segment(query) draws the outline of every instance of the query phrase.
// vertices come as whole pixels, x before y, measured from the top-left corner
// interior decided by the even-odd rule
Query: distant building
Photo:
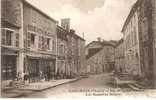
[[[122,38],[117,44],[115,47],[115,71],[121,73],[126,73],[125,63],[125,59],[124,55],[125,57],[124,52],[124,42]]]
[[[87,60],[87,72],[90,73],[97,74],[105,72],[108,72],[114,70],[115,61],[114,60],[114,46],[111,42],[105,41],[101,42],[103,41],[94,41],[92,42],[86,46],[86,50],[87,54],[86,58]]]

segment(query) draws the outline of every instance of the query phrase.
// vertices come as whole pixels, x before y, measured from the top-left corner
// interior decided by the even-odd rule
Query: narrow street
[[[33,98],[37,98],[52,97],[75,97],[92,96],[122,96],[123,91],[133,91],[130,88],[126,87],[119,88],[115,88],[113,84],[111,84],[112,80],[111,74],[107,73],[108,74],[92,75],[87,78],[82,78],[82,79],[72,83],[66,84],[59,86],[40,92],[34,92],[30,94],[27,94],[24,96],[21,97]]]

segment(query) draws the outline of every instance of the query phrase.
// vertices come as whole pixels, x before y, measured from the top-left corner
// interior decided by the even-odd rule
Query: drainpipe
[[[23,76],[24,72],[24,38],[23,25],[23,3],[24,2],[20,1],[21,15],[21,27],[19,31],[19,39],[20,43],[19,41],[19,47],[20,49],[19,54],[17,60],[18,64],[17,62],[17,74],[19,72],[22,76],[22,80],[23,78],[24,74]]]
[[[56,52],[56,56],[55,69],[55,76],[57,74],[58,66],[57,62],[58,60],[57,56],[58,58],[58,45],[57,34],[57,30],[56,31],[56,38],[55,36],[56,40],[55,38],[56,42],[55,44],[56,44],[55,48],[56,46],[56,51],[55,54]],[[57,28],[57,26],[56,24],[56,30]],[[58,23],[57,22],[57,24],[58,24]],[[56,79],[56,76],[55,77]]]
[[[1,32],[1,3],[0,4],[0,66],[1,66],[1,35],[2,37]],[[1,87],[1,82],[2,82],[1,77],[0,78],[1,81],[0,84]],[[1,68],[0,69],[0,75],[1,76]],[[0,95],[1,97],[1,92]],[[0,2],[2,1],[0,0]]]

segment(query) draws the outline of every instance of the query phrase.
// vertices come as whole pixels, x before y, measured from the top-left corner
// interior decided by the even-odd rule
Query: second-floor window
[[[14,46],[18,47],[19,45],[19,35],[18,31],[17,34],[14,30],[6,28],[3,28],[2,31],[2,45],[10,46]]]
[[[50,39],[48,37],[46,40],[46,46],[49,51],[50,49]]]
[[[12,45],[12,36],[13,32],[8,30],[6,32],[6,45]]]
[[[46,51],[47,50],[51,50],[51,38],[48,38],[43,36],[39,36],[39,49],[42,50]]]
[[[31,40],[30,40],[32,45],[35,45],[35,35],[33,34],[31,34]]]
[[[52,50],[56,50],[55,49],[56,44],[55,46],[55,40],[52,40]]]
[[[35,40],[36,36],[36,35],[32,33],[28,32],[28,47],[33,48],[35,48],[35,42],[36,38]]]

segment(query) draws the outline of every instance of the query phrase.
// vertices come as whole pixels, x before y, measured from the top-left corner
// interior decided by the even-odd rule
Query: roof
[[[104,48],[93,48],[95,49],[90,49],[90,53],[86,56],[86,59],[88,59],[92,57],[102,50]]]
[[[102,40],[104,41],[93,41],[89,43],[86,47],[87,47],[93,43],[95,43],[101,45],[102,47],[107,46],[113,46],[114,47],[117,43],[117,41],[112,40],[108,41]]]
[[[127,18],[125,22],[121,31],[122,33],[128,24],[131,18],[137,9],[138,5],[140,1],[141,0],[137,0],[137,2],[133,5]]]
[[[122,40],[121,38],[115,46],[116,47],[120,45],[120,44],[124,42],[123,37]]]
[[[78,38],[84,41],[86,40],[84,39],[78,35],[76,34],[74,29],[70,29],[70,30],[69,34],[72,35],[73,35]]]
[[[75,36],[83,41],[85,41],[85,39],[84,39],[75,33]]]
[[[88,59],[92,57],[102,50],[105,46],[110,46],[115,47],[115,46],[117,42],[117,41],[112,40],[110,41],[93,41],[86,46],[86,48],[93,43],[96,43],[97,45],[101,45],[101,47],[95,48],[91,48],[89,49],[89,53],[86,57],[86,59]]]
[[[22,0],[22,1],[30,6],[34,9],[36,10],[43,15],[56,23],[58,23],[58,21],[54,19],[47,14],[42,11],[38,8],[31,4],[26,0]]]
[[[102,44],[104,46],[113,46],[113,47],[117,44],[113,41],[103,41]]]
[[[96,43],[102,46],[102,43],[98,41],[93,41],[86,45],[86,47],[87,47],[93,43]]]
[[[57,37],[64,40],[67,40],[67,37],[68,31],[61,27],[57,25]]]

